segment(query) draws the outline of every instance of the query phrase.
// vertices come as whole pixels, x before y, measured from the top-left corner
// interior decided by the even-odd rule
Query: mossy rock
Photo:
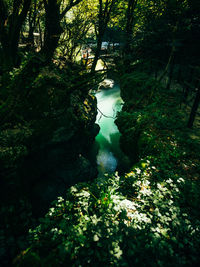
[[[127,74],[123,75],[121,79],[121,95],[124,101],[129,101],[134,98],[135,102],[138,102],[145,101],[152,97],[155,91],[159,86],[159,84],[155,79],[150,77],[148,74],[140,72],[133,72],[135,73]]]
[[[120,139],[120,146],[123,152],[128,156],[132,163],[136,163],[138,160],[138,141],[140,134],[140,132],[134,127],[127,129],[123,134]]]
[[[136,123],[136,118],[133,114],[126,112],[120,112],[118,115],[116,120],[115,121],[116,124],[122,134],[128,129],[133,127]]]

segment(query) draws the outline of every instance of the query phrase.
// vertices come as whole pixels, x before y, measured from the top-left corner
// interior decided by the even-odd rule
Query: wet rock
[[[114,80],[110,79],[106,79],[104,80],[100,83],[99,87],[100,91],[101,89],[106,90],[104,89],[109,89],[113,88],[114,84]]]

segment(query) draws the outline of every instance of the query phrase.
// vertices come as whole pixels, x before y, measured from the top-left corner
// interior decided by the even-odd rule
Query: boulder
[[[111,79],[107,79],[103,80],[99,85],[99,89],[101,90],[102,88],[103,90],[108,89],[112,89],[114,86],[114,81]]]

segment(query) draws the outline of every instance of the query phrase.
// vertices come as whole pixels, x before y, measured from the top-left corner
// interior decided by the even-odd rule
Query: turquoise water
[[[106,173],[112,173],[122,165],[124,165],[125,157],[121,151],[119,147],[119,142],[120,134],[117,127],[114,122],[115,118],[116,118],[117,112],[121,110],[123,103],[123,101],[120,96],[120,90],[119,86],[115,85],[112,89],[102,90],[95,95],[97,99],[98,114],[97,117],[96,122],[100,127],[100,131],[96,138],[96,142],[98,143],[99,149],[97,157],[97,161],[99,176],[101,176]]]

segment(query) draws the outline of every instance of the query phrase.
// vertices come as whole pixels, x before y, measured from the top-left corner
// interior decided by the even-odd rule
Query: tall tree
[[[125,43],[123,51],[124,58],[124,62],[125,70],[127,73],[130,68],[130,66],[131,60],[130,62],[131,47],[133,35],[134,17],[134,11],[137,4],[137,0],[128,0],[128,5],[126,15],[126,19],[125,36]]]
[[[87,45],[87,38],[90,33],[89,31],[92,30],[93,25],[92,23],[94,16],[95,12],[93,8],[93,1],[83,0],[80,5],[75,6],[71,9],[70,16],[65,16],[62,21],[63,33],[61,36],[59,43],[59,48],[63,57],[67,58],[67,60],[72,62],[76,61],[78,54],[79,54],[82,47]]]
[[[12,1],[0,0],[0,41],[2,48],[2,66],[4,70],[8,70],[14,66],[16,66],[18,62],[18,47],[21,29],[31,5],[31,0],[14,0]]]
[[[69,10],[73,7],[79,4],[82,0],[71,0],[67,2],[67,4],[66,5],[64,0],[63,4],[61,1],[55,0],[43,0],[45,9],[45,36],[44,45],[42,51],[41,51],[47,61],[51,60],[56,48],[57,48],[60,37],[63,30],[61,26],[61,21]],[[61,9],[62,6],[62,11]]]
[[[134,18],[134,12],[137,2],[137,0],[128,0],[128,5],[126,17],[126,24],[125,31],[126,35],[125,44],[125,48],[127,53],[131,52],[131,46],[133,35]]]
[[[111,14],[113,10],[115,5],[118,1],[119,0],[108,0],[102,1],[104,0],[99,0],[98,7],[98,18],[95,24],[95,30],[97,41],[97,45],[95,54],[91,69],[91,72],[94,72],[97,64],[98,59],[100,55],[101,47],[104,34],[111,16]]]
[[[196,95],[191,111],[187,126],[189,127],[187,128],[192,128],[195,118],[199,105],[200,101],[200,86],[197,91]]]

